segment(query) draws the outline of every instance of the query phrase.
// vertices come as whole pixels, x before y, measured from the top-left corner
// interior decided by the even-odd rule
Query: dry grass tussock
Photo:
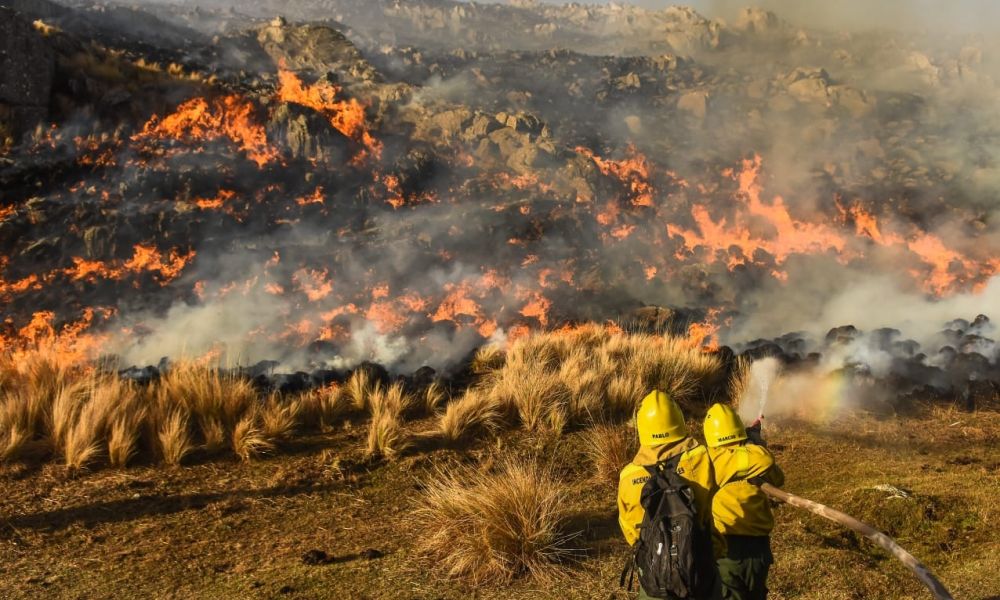
[[[20,458],[31,450],[45,446],[48,431],[51,427],[52,407],[58,397],[69,384],[81,376],[77,369],[67,366],[59,354],[48,347],[31,352],[20,353],[16,356],[5,354],[0,356],[0,459],[11,460]]]
[[[300,424],[303,428],[324,431],[330,431],[351,412],[351,401],[348,397],[343,386],[334,383],[323,387],[314,389],[303,395],[299,400],[300,404],[299,417]]]
[[[424,408],[427,414],[433,414],[437,413],[447,400],[448,396],[446,388],[439,380],[434,380],[423,392]]]
[[[222,373],[217,370],[194,363],[180,363],[175,365],[161,378],[155,389],[158,403],[169,408],[180,407],[193,417],[198,426],[202,442],[209,451],[220,450],[232,436],[238,422],[259,403],[258,395],[252,384],[244,379]]]
[[[273,440],[267,436],[261,425],[260,410],[255,408],[245,412],[234,426],[231,438],[233,452],[244,461],[248,461],[257,456],[270,452],[275,446]]]
[[[356,369],[350,376],[343,388],[343,393],[350,403],[351,408],[355,411],[362,412],[369,408],[371,396],[374,390],[374,384],[373,379],[367,369]]]
[[[566,519],[565,502],[566,488],[545,468],[531,462],[517,462],[512,459],[503,463],[497,472],[484,473],[469,469],[439,473],[429,484],[418,506],[414,522],[421,524],[420,551],[432,561],[444,576],[463,579],[473,585],[505,583],[522,576],[527,576],[544,583],[553,580],[561,571],[560,565],[570,554],[567,544],[570,538],[564,530]]]
[[[247,460],[270,451],[304,430],[328,430],[348,416],[371,415],[364,451],[371,457],[394,458],[414,441],[404,422],[417,414],[436,414],[438,438],[448,441],[463,440],[476,433],[514,425],[531,432],[556,433],[597,422],[617,423],[631,415],[639,399],[652,388],[666,389],[684,405],[719,368],[718,359],[695,348],[686,340],[653,335],[629,335],[600,326],[583,326],[573,330],[534,334],[514,341],[506,351],[485,347],[475,357],[476,383],[453,400],[439,381],[414,394],[397,384],[383,386],[367,368],[357,369],[343,385],[333,385],[295,397],[262,396],[250,381],[229,372],[190,362],[176,362],[155,382],[142,388],[96,369],[68,366],[58,354],[43,349],[0,358],[0,460],[21,460],[38,455],[56,457],[75,469],[103,464],[122,467],[142,458],[178,465],[194,452],[206,454],[227,453]]]
[[[165,465],[178,466],[193,449],[193,445],[189,431],[189,424],[190,418],[187,412],[181,408],[176,408],[171,411],[165,412],[156,425],[155,437],[158,443],[161,457]]]
[[[637,437],[633,428],[626,424],[598,423],[584,432],[585,452],[593,467],[593,477],[595,481],[617,485],[621,468],[632,460],[638,448]]]
[[[653,389],[664,389],[683,405],[689,403],[721,369],[718,358],[693,346],[687,339],[641,334],[627,334],[598,325],[586,325],[573,330],[533,334],[514,341],[501,359],[494,349],[483,349],[475,358],[473,368],[480,376],[475,388],[447,407],[439,422],[439,431],[445,439],[459,439],[486,425],[496,426],[504,415],[528,430],[548,430],[558,433],[564,428],[582,425],[597,421],[618,421],[630,416],[643,396]]]
[[[460,398],[449,403],[444,413],[438,419],[438,431],[442,438],[449,442],[457,442],[477,432],[496,429],[502,420],[504,413],[500,406],[490,398],[487,391],[476,387],[467,389]]]
[[[401,383],[395,383],[387,387],[376,384],[369,395],[371,414],[366,446],[366,454],[370,457],[378,456],[391,459],[410,446],[412,440],[403,427],[404,413],[414,406],[416,400],[405,392]]]
[[[306,403],[273,396],[262,399],[249,381],[192,363],[178,363],[157,382],[144,389],[111,373],[63,366],[58,356],[42,350],[20,354],[16,361],[10,356],[0,357],[0,460],[19,460],[38,454],[59,458],[70,468],[79,469],[103,463],[115,467],[125,467],[147,450],[148,456],[171,465],[179,464],[197,448],[210,453],[227,450],[246,460],[264,453],[296,433]],[[332,410],[320,401],[326,412]]]

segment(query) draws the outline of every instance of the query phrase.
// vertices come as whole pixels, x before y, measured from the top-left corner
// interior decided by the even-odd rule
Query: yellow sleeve
[[[743,479],[749,479],[755,477],[762,476],[772,468],[775,464],[773,456],[767,448],[753,444],[747,444],[736,449],[738,452],[745,453],[746,458],[745,471],[738,474],[738,478]]]
[[[626,541],[632,546],[638,539],[639,530],[644,514],[640,501],[642,488],[649,476],[648,472],[642,467],[634,464],[630,464],[625,466],[620,473],[618,493],[618,522]]]

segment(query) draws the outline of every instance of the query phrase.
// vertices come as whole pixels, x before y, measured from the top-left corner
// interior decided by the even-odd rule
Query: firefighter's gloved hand
[[[767,445],[762,436],[762,423],[761,419],[758,419],[750,426],[746,428],[747,437],[750,442],[754,444],[766,447]]]

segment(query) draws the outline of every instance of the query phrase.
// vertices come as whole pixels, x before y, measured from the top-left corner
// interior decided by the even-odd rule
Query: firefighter
[[[779,487],[784,484],[784,475],[767,448],[748,439],[747,431],[741,419],[730,406],[715,403],[708,411],[704,424],[704,433],[718,488],[711,503],[715,529],[725,538],[726,553],[718,562],[723,600],[763,600],[768,596],[766,582],[773,559],[770,544],[770,533],[775,525],[769,499],[758,487],[763,481]]]
[[[689,484],[698,516],[706,530],[711,531],[712,515],[712,497],[715,487],[712,466],[705,446],[689,435],[681,409],[664,391],[652,391],[641,401],[635,421],[640,447],[632,462],[625,466],[620,472],[618,493],[618,519],[621,530],[627,542],[633,546],[638,541],[644,510],[640,503],[641,492],[650,475],[646,468],[680,455],[676,472]],[[722,544],[721,538],[713,537],[713,547],[717,557],[724,551],[715,543]],[[640,587],[639,600],[652,598]],[[718,597],[717,581],[712,597]]]

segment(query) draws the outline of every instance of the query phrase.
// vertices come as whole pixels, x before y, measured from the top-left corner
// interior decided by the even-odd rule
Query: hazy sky
[[[738,0],[696,0],[673,2],[661,0],[624,0],[628,3],[649,8],[660,8],[678,4],[691,6],[710,16],[731,16],[745,6],[759,6],[774,10],[785,19],[796,23],[829,28],[899,27],[981,32],[996,30],[1000,16],[1000,0]],[[554,4],[563,4],[563,0],[540,0]],[[607,3],[600,0],[591,0],[583,3]]]

